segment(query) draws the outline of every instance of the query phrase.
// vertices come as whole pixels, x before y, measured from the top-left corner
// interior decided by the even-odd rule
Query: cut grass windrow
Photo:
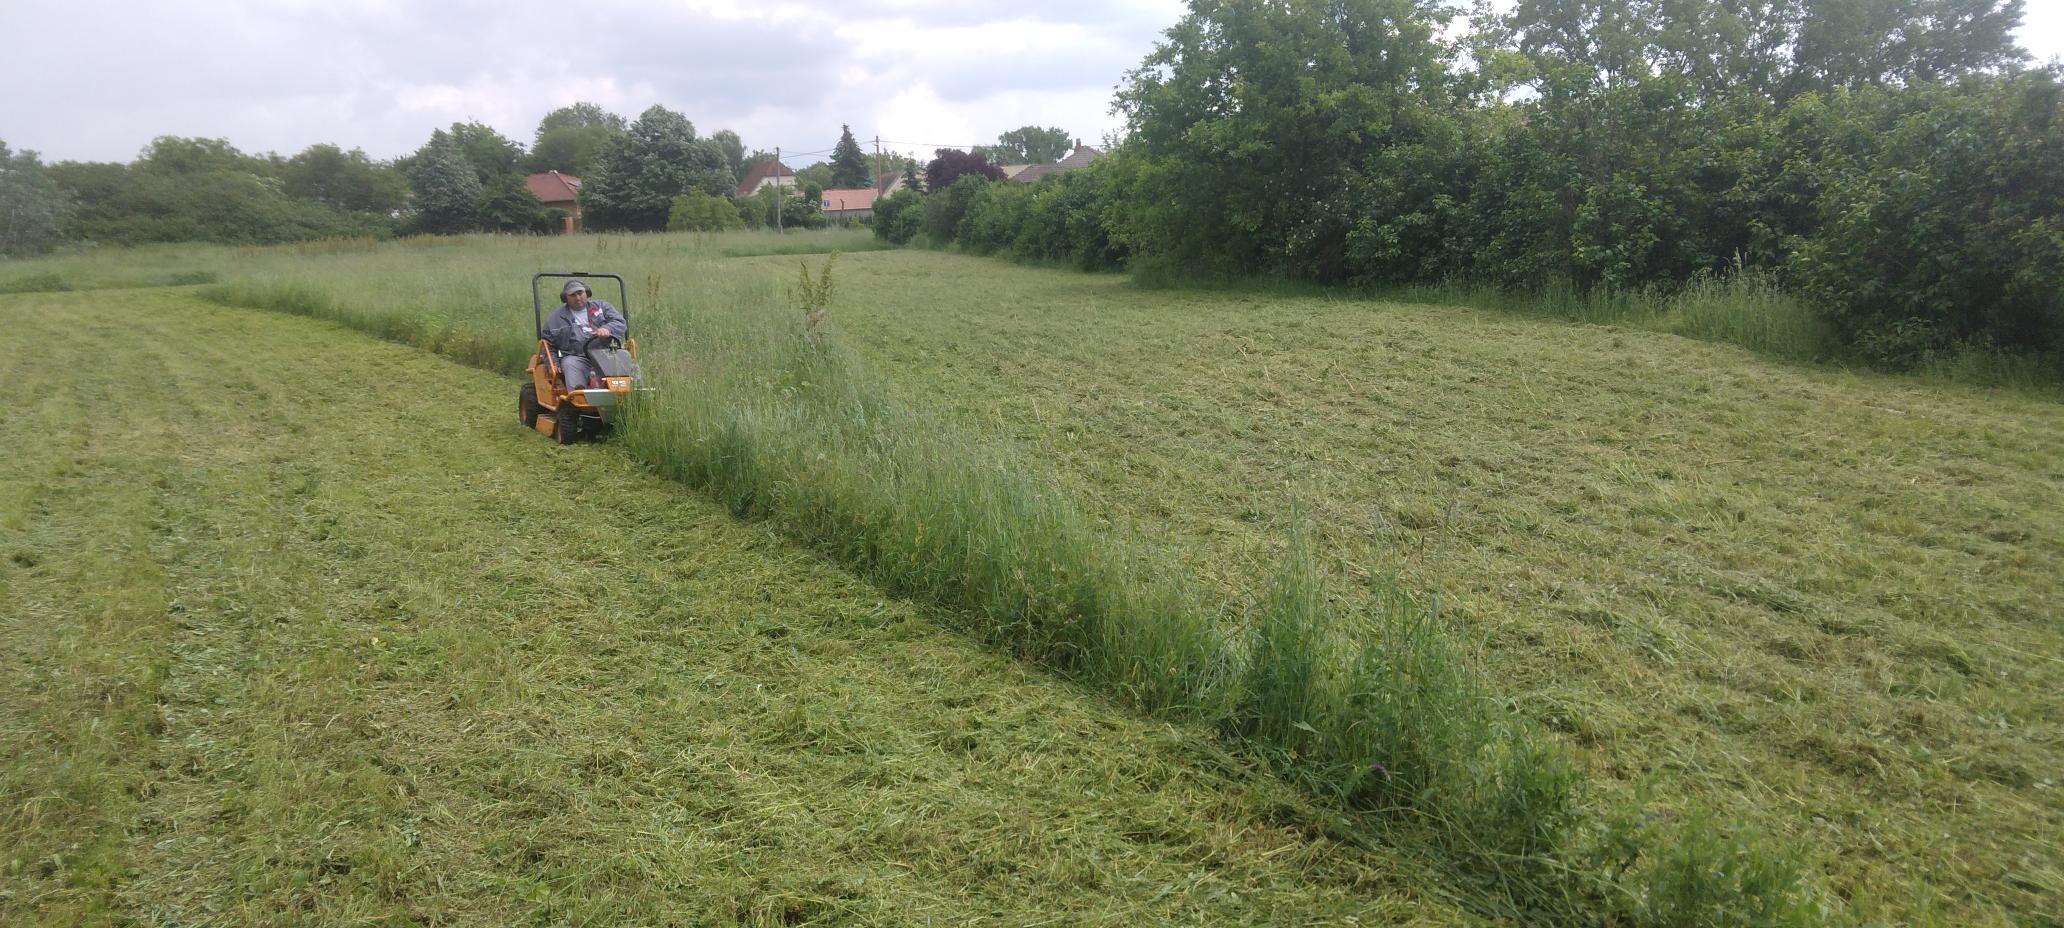
[[[1826,917],[1817,890],[1796,859],[1742,829],[1719,829],[1702,817],[1621,828],[1622,812],[1589,806],[1575,767],[1549,739],[1495,700],[1458,657],[1433,610],[1405,595],[1391,594],[1382,616],[1357,618],[1354,636],[1319,584],[1318,555],[1293,549],[1274,593],[1246,609],[1216,601],[1137,543],[1091,519],[1003,448],[970,436],[944,419],[896,399],[758,272],[728,269],[687,252],[648,270],[643,315],[632,313],[656,394],[624,424],[624,446],[651,465],[841,561],[885,588],[942,607],[966,631],[1116,695],[1147,712],[1201,724],[1269,759],[1286,777],[1444,847],[1455,871],[1489,889],[1487,908],[1532,919],[1583,921],[1616,918],[1635,924],[1811,924]],[[528,350],[527,317],[490,301],[398,305],[361,297],[336,271],[284,268],[214,290],[218,301],[324,317],[495,370],[516,371]],[[422,261],[406,267],[390,253],[377,263],[382,297],[400,291],[485,290],[484,274],[523,279],[521,261],[471,266],[472,279]]]

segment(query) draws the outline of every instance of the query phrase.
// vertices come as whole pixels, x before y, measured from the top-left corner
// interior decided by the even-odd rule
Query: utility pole
[[[780,147],[777,145],[772,173],[777,196],[774,198],[777,233],[782,232],[782,200],[785,195],[782,188],[781,175],[782,165]]]
[[[881,173],[881,141],[878,135],[874,138],[875,154],[874,175],[875,185],[878,189],[881,183],[880,179]]]

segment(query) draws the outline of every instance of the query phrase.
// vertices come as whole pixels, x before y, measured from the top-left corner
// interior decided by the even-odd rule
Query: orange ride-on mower
[[[522,423],[564,445],[601,436],[631,393],[649,390],[638,385],[635,342],[629,338],[627,292],[621,275],[580,272],[546,272],[533,275],[534,316],[537,347],[528,367],[528,380],[519,389],[519,413]],[[597,280],[615,280],[619,293],[618,310],[623,313],[626,332],[621,340],[606,332],[582,339],[577,348],[591,374],[585,383],[565,383],[564,354],[553,345],[546,332],[540,285],[545,278]]]

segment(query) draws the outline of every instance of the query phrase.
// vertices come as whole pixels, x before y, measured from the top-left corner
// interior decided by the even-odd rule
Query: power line
[[[972,149],[978,147],[987,147],[987,143],[964,144],[958,143],[921,143],[905,141],[888,140],[884,139],[883,144],[910,146],[918,148],[935,148]]]
[[[901,141],[880,138],[878,135],[873,141],[880,145],[905,146],[918,149],[933,149],[944,148],[969,150],[980,147],[990,147],[992,143],[944,143]],[[785,152],[790,157],[798,157],[814,155],[830,154],[836,152],[836,145],[820,150],[790,150],[791,146],[776,146]]]

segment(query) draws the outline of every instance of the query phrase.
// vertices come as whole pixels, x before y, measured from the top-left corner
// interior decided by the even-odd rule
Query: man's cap
[[[587,293],[592,293],[585,283],[577,279],[573,279],[568,281],[562,289],[562,298],[569,296],[576,291]]]

